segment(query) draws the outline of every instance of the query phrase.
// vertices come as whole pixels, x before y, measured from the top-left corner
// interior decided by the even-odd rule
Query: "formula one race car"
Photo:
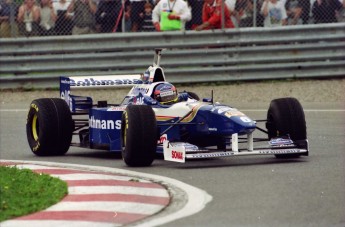
[[[202,159],[228,157],[243,155],[274,155],[279,158],[295,158],[303,155],[308,156],[308,144],[305,118],[302,106],[296,98],[282,98],[271,101],[267,115],[267,119],[254,121],[238,110],[232,107],[218,103],[213,101],[213,95],[200,101],[198,95],[192,92],[177,92],[176,87],[166,81],[163,70],[159,65],[161,54],[161,49],[155,49],[154,63],[144,74],[80,77],[60,77],[60,90],[61,98],[43,98],[32,101],[28,114],[26,127],[28,142],[33,153],[39,156],[58,155],[64,155],[68,150],[70,146],[76,146],[94,149],[104,149],[116,152],[121,152],[123,159],[128,166],[150,166],[158,153],[164,154],[164,160],[179,162],[184,162],[191,159]],[[95,105],[91,97],[76,96],[71,94],[71,89],[84,88],[101,88],[118,86],[131,86],[132,88],[120,104],[109,104],[105,101],[99,101]],[[257,133],[268,134],[263,138],[256,138]],[[266,122],[266,129],[257,126],[261,122]]]

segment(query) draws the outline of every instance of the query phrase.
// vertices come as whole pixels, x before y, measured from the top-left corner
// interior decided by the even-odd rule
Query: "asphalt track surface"
[[[115,168],[156,175],[175,179],[206,191],[213,199],[198,213],[162,225],[165,226],[340,226],[345,226],[345,104],[341,103],[302,103],[305,110],[310,146],[310,156],[297,159],[287,160],[276,159],[272,156],[261,156],[226,158],[194,161],[183,164],[166,162],[161,159],[157,159],[150,168],[130,168],[125,165],[119,156],[108,152],[75,148],[71,148],[65,157],[37,157],[32,154],[27,144],[25,131],[26,113],[21,103],[12,103],[0,106],[0,120],[1,128],[0,159],[44,161],[77,164]],[[265,118],[267,104],[257,102],[255,105],[239,103],[237,107],[253,119],[261,119]],[[26,103],[26,107],[30,104]]]

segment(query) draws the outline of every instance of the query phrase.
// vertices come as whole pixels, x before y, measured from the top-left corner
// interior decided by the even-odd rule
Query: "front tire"
[[[270,106],[268,110],[266,127],[268,131],[268,135],[269,139],[277,137],[286,136],[290,136],[291,140],[295,141],[298,140],[306,140],[307,138],[306,124],[304,112],[302,107],[300,103],[297,99],[293,98],[281,98],[279,99],[275,99],[271,101]],[[285,155],[274,155],[278,158],[296,158],[300,156],[300,154],[289,154]]]
[[[28,142],[31,149],[34,154],[41,156],[64,155],[68,150],[71,143],[74,126],[71,114],[68,105],[64,100],[57,98],[43,98],[32,101],[28,114],[26,128]]]
[[[122,142],[122,156],[125,163],[129,166],[135,167],[142,166],[150,166],[154,160],[156,152],[157,142],[157,125],[154,111],[152,109],[150,106],[138,105],[129,105],[123,113],[122,118],[121,140]]]

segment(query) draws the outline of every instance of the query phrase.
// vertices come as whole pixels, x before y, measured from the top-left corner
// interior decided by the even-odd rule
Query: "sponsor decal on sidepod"
[[[90,128],[101,129],[115,129],[120,130],[121,128],[121,120],[115,120],[117,121],[109,120],[105,120],[95,119],[94,116],[91,116],[89,119],[89,126]]]

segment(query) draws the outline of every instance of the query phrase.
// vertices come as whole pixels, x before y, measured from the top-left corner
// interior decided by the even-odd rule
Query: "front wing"
[[[279,146],[273,146],[254,148],[253,145],[253,139],[251,135],[248,136],[247,148],[240,149],[238,146],[238,135],[233,133],[232,138],[231,148],[223,150],[212,149],[200,147],[188,143],[182,142],[170,142],[166,139],[163,143],[163,148],[164,160],[168,161],[179,162],[183,163],[187,160],[198,159],[219,158],[224,157],[240,156],[257,155],[287,155],[292,154],[308,156],[309,149],[308,144],[308,140],[298,141],[293,142],[289,144],[283,144]]]

